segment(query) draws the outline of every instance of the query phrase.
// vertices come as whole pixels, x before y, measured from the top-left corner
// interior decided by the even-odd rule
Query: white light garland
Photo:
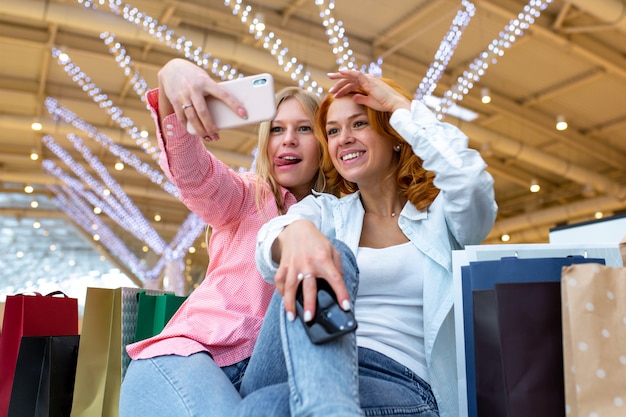
[[[445,93],[440,105],[436,110],[438,119],[442,119],[455,102],[463,100],[463,96],[467,94],[486,72],[489,66],[496,63],[498,58],[503,56],[506,49],[510,48],[513,43],[524,34],[525,31],[540,17],[541,13],[553,0],[531,0],[516,17],[510,21],[493,41],[488,46],[486,50],[480,53],[478,57],[473,60],[468,69],[464,71],[462,75],[457,78],[457,82]]]
[[[242,77],[238,70],[229,64],[223,64],[220,59],[212,57],[211,53],[204,53],[201,47],[195,47],[192,41],[188,40],[183,36],[177,36],[174,31],[163,24],[159,24],[158,20],[130,5],[118,0],[101,0],[97,3],[102,6],[106,3],[111,11],[128,21],[138,26],[154,38],[181,53],[188,59],[194,62],[199,66],[209,71],[223,80],[228,80]],[[88,8],[97,9],[98,5],[92,1],[78,0],[78,2]]]
[[[147,177],[154,183],[162,187],[165,191],[174,196],[178,197],[178,191],[175,185],[168,181],[162,172],[153,168],[147,163],[143,162],[139,157],[123,147],[114,143],[110,138],[90,124],[83,120],[70,110],[58,103],[57,100],[51,97],[47,97],[44,103],[48,112],[52,115],[55,120],[61,120],[79,129],[87,134],[87,136],[99,143],[103,146],[115,156],[119,157],[125,164],[131,166],[139,173]]]
[[[101,32],[100,37],[109,48],[109,52],[113,55],[119,67],[123,69],[125,76],[130,77],[132,72],[132,76],[129,81],[134,91],[144,103],[146,99],[145,94],[148,89],[147,81],[143,78],[138,70],[132,71],[134,64],[131,58],[127,53],[126,49],[119,42],[115,42],[115,35],[107,32]]]
[[[41,140],[52,151],[83,181],[98,195],[97,200],[88,198],[94,206],[102,208],[105,213],[138,239],[144,242],[154,251],[158,254],[162,254],[166,245],[147,220],[120,186],[111,176],[104,165],[91,152],[76,135],[70,134],[68,138],[74,145],[75,149],[79,151],[91,167],[102,179],[106,187],[97,181],[60,146],[48,135]],[[109,189],[110,193],[105,194],[105,189]]]
[[[350,47],[348,39],[345,33],[345,29],[341,20],[337,20],[333,15],[335,4],[334,0],[315,0],[315,3],[318,7],[322,21],[328,40],[329,45],[332,47],[332,51],[336,58],[336,64],[340,67],[345,67],[351,69],[356,69],[355,59],[353,51]]]
[[[415,95],[415,100],[422,100],[423,97],[432,95],[454,52],[465,30],[475,13],[476,9],[473,3],[467,0],[463,0],[461,6],[456,15],[450,28],[442,40],[436,53],[434,59],[421,83],[420,83]]]
[[[158,160],[160,151],[156,145],[150,143],[149,138],[141,136],[141,130],[135,126],[131,118],[124,116],[122,109],[114,105],[112,100],[104,93],[97,86],[86,73],[81,70],[79,66],[74,64],[67,53],[63,53],[60,49],[53,47],[52,52],[53,58],[57,59],[57,63],[63,67],[65,71],[72,79],[77,84],[81,87],[83,91],[109,115],[112,121],[125,131],[145,153],[151,156],[153,160]]]
[[[249,32],[257,39],[262,39],[264,49],[268,50],[282,68],[285,73],[289,73],[290,77],[293,81],[297,82],[299,87],[315,93],[319,95],[323,94],[323,88],[319,85],[317,81],[313,80],[309,71],[305,71],[303,64],[299,63],[298,58],[290,54],[288,48],[283,45],[283,40],[278,37],[274,32],[266,30],[268,25],[261,26],[257,25],[257,22],[249,18],[252,13],[252,6],[244,4],[243,0],[225,0],[224,5],[230,8],[233,15],[238,16],[241,22],[249,27]]]
[[[59,209],[65,213],[89,235],[93,236],[96,229],[99,237],[99,243],[106,247],[110,253],[118,259],[123,264],[128,267],[135,276],[143,281],[150,279],[156,278],[160,272],[155,275],[148,273],[142,263],[112,231],[100,218],[91,211],[89,206],[82,200],[80,196],[72,191],[72,189],[66,186],[49,186],[48,188],[56,195],[52,200]]]

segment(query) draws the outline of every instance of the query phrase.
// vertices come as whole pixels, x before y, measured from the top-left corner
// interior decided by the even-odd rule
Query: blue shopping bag
[[[483,417],[488,414],[486,410],[501,410],[506,407],[506,391],[504,375],[491,375],[493,392],[488,397],[482,396],[480,406],[477,382],[479,378],[476,360],[476,348],[482,349],[491,349],[492,359],[502,359],[502,345],[498,338],[498,344],[494,345],[494,338],[487,340],[481,335],[481,340],[476,341],[475,326],[475,302],[479,300],[478,311],[491,308],[491,314],[483,314],[479,316],[487,321],[479,322],[480,330],[487,331],[491,330],[495,331],[499,328],[496,290],[497,284],[516,283],[523,283],[560,282],[562,267],[579,263],[598,263],[605,264],[604,259],[592,258],[585,258],[581,256],[548,258],[536,258],[522,259],[513,257],[497,260],[472,262],[461,268],[461,275],[463,322],[465,345],[468,411],[469,417]],[[498,373],[497,366],[487,370]],[[483,382],[490,375],[482,375]],[[484,350],[480,354],[486,354]]]

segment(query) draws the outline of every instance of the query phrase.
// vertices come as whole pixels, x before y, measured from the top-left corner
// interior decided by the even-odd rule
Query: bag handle
[[[70,298],[66,294],[59,290],[48,293],[48,294],[44,295],[47,297],[53,297],[57,295],[61,295],[65,298]]]

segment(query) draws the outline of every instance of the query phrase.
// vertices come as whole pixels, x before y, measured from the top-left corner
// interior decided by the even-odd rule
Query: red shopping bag
[[[2,333],[0,340],[0,417],[6,417],[7,415],[15,369],[22,336],[61,336],[78,335],[78,300],[67,296],[58,290],[45,296],[38,293],[31,295],[21,295],[7,296],[3,320]]]

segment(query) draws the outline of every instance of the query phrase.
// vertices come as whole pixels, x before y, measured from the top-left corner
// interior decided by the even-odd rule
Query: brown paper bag
[[[622,417],[626,415],[626,268],[609,267],[598,264],[579,264],[562,268],[562,300],[563,344],[566,412],[568,417],[586,417],[590,416],[613,417]],[[623,257],[626,260],[626,239],[620,243]]]

